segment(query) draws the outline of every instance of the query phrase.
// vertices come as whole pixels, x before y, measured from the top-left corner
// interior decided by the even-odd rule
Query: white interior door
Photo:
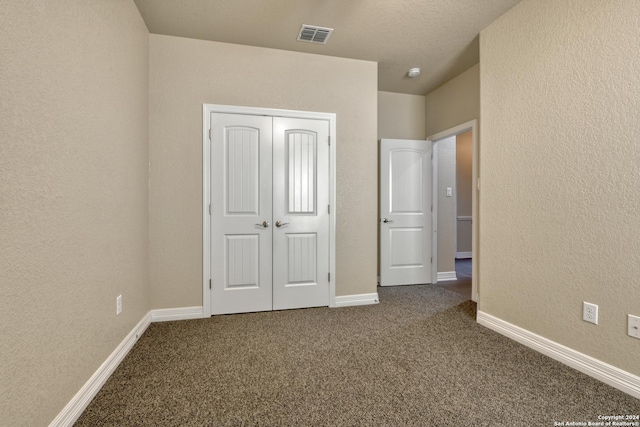
[[[380,162],[381,189],[380,202],[380,286],[432,283],[433,269],[432,244],[435,238],[432,220],[432,200],[433,188],[432,165],[432,152],[433,146],[432,141],[381,139]]]
[[[273,259],[273,310],[307,307],[325,306],[329,304],[329,135],[329,121],[319,120],[275,117],[273,123],[274,132],[273,185],[273,242],[274,246]]]
[[[329,305],[329,122],[325,120],[301,119],[222,113],[211,113],[211,302],[212,314],[222,314],[298,308]]]
[[[272,117],[211,113],[211,120],[211,300],[212,314],[221,314],[272,310]]]

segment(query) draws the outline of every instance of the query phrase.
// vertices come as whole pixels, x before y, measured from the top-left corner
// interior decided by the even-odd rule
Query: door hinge
[[[211,141],[212,137],[212,130],[210,127],[209,132],[209,138]]]
[[[330,211],[330,205],[328,205],[328,214],[332,213]]]
[[[209,215],[211,215],[211,204],[209,204]]]
[[[212,287],[212,281],[210,278],[209,283],[209,289],[213,288]]]
[[[431,205],[431,212],[433,212],[433,205]]]
[[[433,257],[432,256],[430,262],[432,265],[433,261]]]
[[[330,273],[328,273],[328,280],[330,283],[331,278]]]
[[[328,144],[330,147],[331,143],[331,139],[329,135],[328,140]]]

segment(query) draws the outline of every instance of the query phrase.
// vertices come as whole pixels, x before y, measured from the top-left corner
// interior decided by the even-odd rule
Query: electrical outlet
[[[598,325],[598,305],[586,302],[583,302],[583,320]]]
[[[122,310],[122,295],[118,295],[116,299],[116,315],[117,315],[121,314]]]
[[[628,317],[628,335],[632,337],[639,338],[640,340],[640,317],[629,314]]]

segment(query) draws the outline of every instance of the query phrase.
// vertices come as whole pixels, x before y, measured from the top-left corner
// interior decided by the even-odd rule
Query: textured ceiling
[[[379,90],[393,92],[424,95],[479,62],[478,33],[521,0],[242,0],[134,0],[151,33],[272,48],[374,61],[379,63]],[[302,24],[316,25],[335,29],[326,45],[297,42],[296,38]],[[421,67],[422,76],[410,80],[406,75],[410,67]]]

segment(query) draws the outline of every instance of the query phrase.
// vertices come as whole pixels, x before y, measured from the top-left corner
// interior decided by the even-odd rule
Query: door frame
[[[329,289],[329,307],[336,307],[335,287],[336,279],[335,265],[336,259],[335,252],[336,220],[337,212],[336,203],[336,113],[313,112],[292,110],[210,104],[204,103],[203,108],[203,131],[202,135],[203,153],[203,202],[202,206],[203,230],[203,274],[202,278],[203,294],[203,316],[208,317],[212,316],[210,283],[211,277],[211,218],[209,209],[211,204],[210,171],[211,164],[210,153],[210,127],[211,113],[223,113],[279,117],[307,119],[324,120],[329,123],[329,199],[330,203],[329,222],[329,270],[330,274]]]
[[[472,193],[472,300],[478,303],[480,290],[479,263],[480,254],[479,247],[479,205],[480,201],[479,196],[480,187],[479,168],[479,151],[478,124],[478,120],[474,119],[428,137],[427,140],[432,141],[435,147],[438,141],[447,138],[470,131],[472,132],[472,187],[474,190]],[[437,187],[435,187],[434,199],[437,200]],[[434,154],[435,163],[437,164],[437,156]],[[437,173],[435,165],[434,167],[434,173]]]

